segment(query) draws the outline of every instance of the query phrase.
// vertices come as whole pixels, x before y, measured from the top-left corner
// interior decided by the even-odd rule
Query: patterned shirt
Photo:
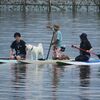
[[[54,42],[57,41],[58,41],[57,44],[54,45],[58,48],[61,48],[62,44],[62,35],[61,31],[57,31],[54,35]]]

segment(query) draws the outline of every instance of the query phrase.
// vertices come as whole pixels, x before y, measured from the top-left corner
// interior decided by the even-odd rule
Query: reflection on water
[[[80,95],[81,100],[91,100],[89,98],[89,94],[87,94],[87,92],[89,89],[88,90],[90,83],[90,66],[79,66],[80,70],[80,86],[84,88],[80,89],[81,97]],[[86,95],[86,96],[85,97],[85,95]]]
[[[15,64],[13,68],[12,66],[13,76],[14,74],[14,80],[12,80],[13,82],[18,83],[25,83],[23,81],[21,82],[22,79],[25,79],[26,73],[26,65],[22,64]]]
[[[37,65],[31,64],[33,65],[17,64],[0,64],[0,100],[100,100],[100,66],[67,66],[47,65]],[[78,51],[71,48],[72,43],[73,44],[79,44],[79,36],[82,32],[86,32],[94,48],[94,52],[100,52],[100,42],[99,44],[100,36],[100,18],[99,14],[87,13],[79,13],[72,15],[70,12],[66,13],[55,13],[47,14],[43,13],[36,14],[38,13],[29,13],[9,12],[3,13],[1,11],[0,16],[0,57],[8,57],[9,55],[9,47],[11,43],[13,40],[13,33],[17,31],[21,33],[24,39],[27,43],[30,43],[35,45],[40,42],[43,43],[45,55],[46,57],[52,35],[52,31],[51,31],[45,27],[50,24],[59,23],[61,26],[61,30],[63,34],[63,44],[67,45],[66,46],[66,50],[65,53],[69,55],[70,57],[74,57],[78,55]],[[51,58],[51,54],[50,52],[50,56]]]
[[[59,87],[61,80],[62,77],[63,79],[64,67],[61,67],[60,65],[60,67],[56,65],[53,65],[52,78],[52,100],[57,100],[58,96],[57,92],[59,91]]]
[[[24,94],[25,89],[25,85],[26,81],[25,83],[26,75],[26,65],[22,64],[18,65],[20,64],[16,64],[12,67],[11,71],[12,69],[12,77],[13,75],[12,80],[12,92],[11,90],[12,96],[12,100],[25,100],[25,92]],[[19,96],[19,94],[20,94],[20,95]]]
[[[12,64],[7,65],[3,64],[0,68],[0,100],[34,100],[32,99],[39,100],[67,100],[65,99],[73,100],[73,98],[77,99],[78,100],[91,100],[96,99],[94,100],[99,100],[100,95],[100,80],[97,75],[96,73],[98,72],[99,66],[75,66],[67,66],[63,67],[55,65],[34,65],[16,64]]]
[[[90,79],[89,81],[90,75],[90,66],[80,66],[80,85],[83,87],[89,87],[90,81],[89,83]]]

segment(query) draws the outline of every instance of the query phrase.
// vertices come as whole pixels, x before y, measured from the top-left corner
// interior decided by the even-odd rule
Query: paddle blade
[[[100,60],[100,54],[97,55]]]
[[[72,64],[67,63],[58,61],[57,63],[56,61],[57,65],[61,66],[72,65]]]
[[[37,60],[42,60],[43,61],[47,59],[40,58]]]

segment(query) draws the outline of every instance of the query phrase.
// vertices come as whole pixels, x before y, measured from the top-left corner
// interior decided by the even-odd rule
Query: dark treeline
[[[74,5],[72,4],[76,5],[74,4],[79,5],[98,5],[96,6],[100,5],[100,0],[0,0],[0,4],[22,4],[26,3],[27,4],[47,4],[51,2],[53,4],[65,4]]]
[[[97,6],[97,10],[98,8],[100,12],[100,0],[0,0],[0,4],[3,5],[23,5],[23,7],[24,9],[26,5],[36,5],[36,4],[41,6],[42,5],[48,6],[48,10],[51,11],[52,6],[56,6],[56,7],[60,8],[63,10],[64,7],[67,6],[72,6],[72,10],[74,10],[78,7],[76,6]],[[62,5],[64,6],[61,8],[61,4]]]

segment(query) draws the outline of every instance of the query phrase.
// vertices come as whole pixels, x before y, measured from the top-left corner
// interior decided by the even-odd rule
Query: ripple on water
[[[0,67],[0,100],[100,100],[100,66],[89,66],[85,67],[71,66],[59,67],[55,65],[44,65],[40,66],[36,65],[14,64],[1,64]],[[92,13],[86,14],[85,12],[81,14],[77,13],[75,17],[70,13],[65,14],[55,13],[51,15],[53,16],[49,16],[51,18],[48,18],[47,14],[37,14],[31,13],[25,14],[27,15],[23,17],[22,13],[14,13],[8,12],[8,14],[2,13],[0,15],[0,29],[1,27],[0,35],[0,57],[8,57],[9,55],[9,47],[12,40],[13,42],[13,36],[14,32],[20,32],[27,43],[29,43],[37,45],[37,43],[42,42],[44,47],[45,56],[46,56],[49,46],[52,35],[52,31],[46,28],[47,25],[51,24],[58,23],[62,26],[61,30],[63,34],[63,44],[67,45],[66,46],[66,51],[64,52],[72,57],[78,56],[77,55],[79,54],[77,50],[72,49],[71,46],[73,44],[79,44],[79,36],[82,32],[86,32],[94,48],[95,52],[96,52],[100,51],[98,50],[100,46],[99,40],[100,38],[100,21],[97,15]],[[51,57],[51,52],[50,54],[50,59]]]

